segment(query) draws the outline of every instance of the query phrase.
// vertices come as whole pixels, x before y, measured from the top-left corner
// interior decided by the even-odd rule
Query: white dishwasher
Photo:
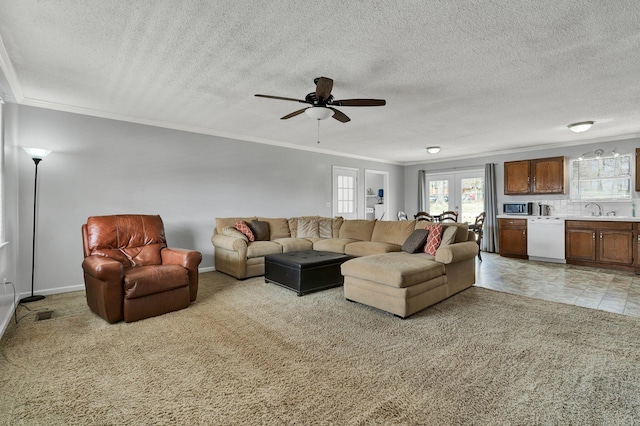
[[[528,218],[527,247],[527,253],[530,260],[534,260],[561,263],[566,263],[565,258],[565,218],[554,216],[536,216]]]

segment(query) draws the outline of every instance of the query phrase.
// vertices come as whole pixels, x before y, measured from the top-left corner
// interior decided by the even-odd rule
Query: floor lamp
[[[38,165],[40,161],[46,157],[51,151],[44,149],[23,147],[24,151],[32,158],[35,164],[35,173],[34,196],[33,230],[32,237],[32,263],[31,292],[31,296],[20,299],[20,303],[28,303],[44,299],[46,297],[42,295],[34,295],[35,249],[36,238],[37,200]]]

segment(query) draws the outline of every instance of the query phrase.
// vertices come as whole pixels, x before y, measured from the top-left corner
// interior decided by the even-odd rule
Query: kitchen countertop
[[[544,216],[530,215],[506,215],[498,215],[497,218],[518,219],[545,218],[558,218],[566,220],[594,221],[605,221],[628,222],[640,222],[640,217],[624,216],[587,216],[557,215]]]

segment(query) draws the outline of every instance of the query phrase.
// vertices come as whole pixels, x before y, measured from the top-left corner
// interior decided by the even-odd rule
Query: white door
[[[357,200],[358,176],[358,169],[346,168],[333,166],[333,181],[332,185],[333,191],[332,198],[333,212],[333,216],[341,216],[345,219],[358,219]]]

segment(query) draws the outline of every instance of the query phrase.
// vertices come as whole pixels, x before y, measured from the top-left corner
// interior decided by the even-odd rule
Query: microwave
[[[530,202],[521,202],[517,203],[513,202],[503,203],[503,213],[509,215],[533,215],[534,203]]]

